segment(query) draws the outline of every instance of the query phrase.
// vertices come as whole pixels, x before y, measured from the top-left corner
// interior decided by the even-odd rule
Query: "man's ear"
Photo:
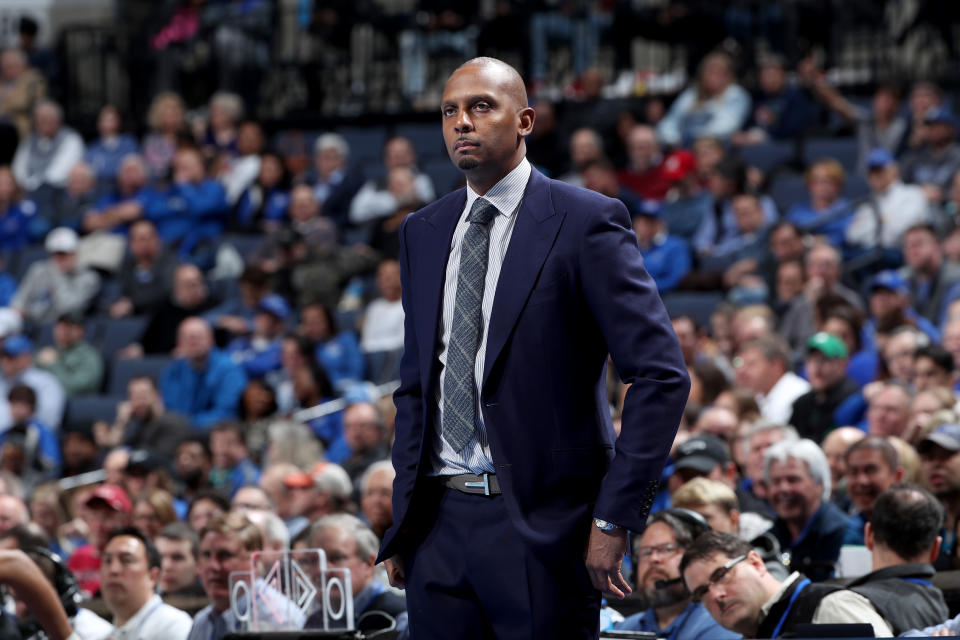
[[[160,567],[153,567],[149,569],[148,573],[150,581],[152,582],[155,590],[158,583],[161,571]]]
[[[520,126],[519,129],[519,134],[521,137],[525,137],[531,134],[533,130],[536,116],[533,108],[529,107],[523,107],[518,114]]]
[[[871,523],[867,522],[865,525],[864,533],[865,545],[869,551],[873,551],[875,544],[875,538],[873,529]]]

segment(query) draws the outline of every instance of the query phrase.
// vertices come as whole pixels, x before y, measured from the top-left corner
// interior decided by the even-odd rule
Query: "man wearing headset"
[[[704,518],[697,513],[683,509],[670,509],[653,514],[643,535],[636,539],[634,549],[636,560],[636,588],[648,608],[618,623],[614,629],[650,632],[656,633],[658,637],[674,640],[730,640],[741,638],[739,634],[726,630],[717,623],[702,605],[692,602],[679,571],[679,564],[685,550],[699,534],[711,529]]]

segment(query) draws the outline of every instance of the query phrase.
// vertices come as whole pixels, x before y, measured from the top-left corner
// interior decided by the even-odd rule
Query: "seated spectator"
[[[175,257],[164,248],[160,241],[155,225],[148,220],[143,219],[132,223],[129,230],[129,252],[119,270],[119,298],[110,304],[109,313],[114,318],[149,314],[157,310],[170,295],[173,287],[174,275],[177,263]]]
[[[124,489],[114,484],[102,484],[93,490],[86,502],[82,517],[88,528],[87,544],[77,548],[67,561],[67,566],[76,579],[82,594],[89,599],[99,592],[101,581],[100,571],[102,562],[101,555],[108,542],[110,533],[115,529],[129,526],[132,509],[132,504],[128,495]]]
[[[792,358],[789,349],[782,339],[771,336],[765,336],[741,345],[734,363],[737,384],[750,390],[755,394],[763,418],[771,423],[788,424],[794,401],[809,391],[810,384],[791,371]]]
[[[9,166],[0,166],[0,251],[8,253],[17,252],[43,235],[44,220],[37,215],[38,211],[36,204],[31,200],[25,198]]]
[[[259,302],[270,293],[270,280],[268,274],[255,265],[248,265],[243,270],[238,280],[239,288],[239,295],[232,293],[224,295],[224,301],[213,309],[204,314],[204,318],[211,323],[220,336],[228,341],[235,336],[245,336],[254,330],[254,318],[258,311]]]
[[[386,438],[386,430],[380,410],[375,404],[368,402],[353,402],[343,411],[343,436],[351,454],[341,463],[355,485],[359,484],[360,478],[371,464],[390,458],[390,450]]]
[[[673,471],[668,481],[668,487],[671,493],[695,477],[703,477],[721,482],[730,486],[735,486],[736,469],[731,459],[728,447],[722,439],[714,435],[705,433],[693,436],[677,446],[672,455],[674,463]]]
[[[231,497],[242,487],[255,485],[259,482],[260,471],[250,458],[241,423],[230,421],[217,423],[210,432],[210,444],[213,466],[210,472],[210,482],[213,488],[221,491]]]
[[[704,221],[713,215],[714,202],[711,192],[702,188],[697,172],[696,159],[688,150],[677,150],[668,155],[663,161],[662,172],[664,177],[671,185],[664,202],[664,218],[668,230],[691,243]]]
[[[352,595],[357,612],[356,628],[364,633],[371,634],[384,629],[394,629],[403,634],[407,627],[406,598],[393,589],[385,589],[375,578],[379,540],[370,528],[351,514],[336,514],[323,517],[311,525],[309,535],[310,547],[324,550],[330,566],[349,568],[351,575]],[[321,610],[308,617],[304,628],[324,628],[325,611]]]
[[[747,542],[752,542],[765,535],[773,522],[757,512],[741,511],[737,497],[733,490],[722,483],[701,477],[690,480],[671,495],[671,503],[674,508],[694,511],[703,517],[712,530],[736,535]],[[779,557],[768,559],[765,553],[761,553],[768,562],[768,569],[773,564],[768,560],[774,560],[779,564]],[[775,539],[770,536],[777,552],[779,556],[779,546]]]
[[[955,380],[955,367],[952,355],[940,346],[930,345],[916,349],[914,356],[913,371],[914,390],[918,393],[928,390],[940,388],[951,388]]]
[[[802,353],[807,341],[816,331],[814,309],[805,294],[805,269],[801,260],[784,260],[777,264],[775,272],[775,289],[776,299],[773,306],[778,318],[776,333],[787,341],[797,360]]]
[[[907,283],[894,271],[882,271],[874,276],[869,285],[869,303],[870,317],[864,325],[862,332],[864,348],[881,350],[880,340],[876,337],[878,332],[889,333],[899,327],[914,327],[923,333],[930,341],[939,342],[940,334],[935,325],[922,316],[918,315],[911,305]]]
[[[654,127],[646,125],[637,125],[630,129],[627,139],[628,166],[621,170],[617,176],[620,184],[643,199],[661,200],[665,198],[673,183],[664,174],[663,159]]]
[[[885,437],[893,436],[902,437],[906,433],[910,419],[910,407],[912,396],[909,390],[901,384],[890,382],[881,385],[868,399],[868,406],[866,416],[868,434]]]
[[[54,346],[43,349],[37,354],[36,360],[39,367],[52,373],[61,384],[68,398],[72,396],[98,393],[102,385],[104,373],[104,364],[102,356],[86,339],[86,330],[83,316],[76,313],[69,313],[61,316],[55,324],[53,332]]]
[[[31,387],[21,384],[12,387],[7,395],[12,425],[0,435],[0,469],[13,473],[32,486],[55,475],[59,470],[62,461],[59,443],[55,434],[35,417],[37,401],[37,395]]]
[[[381,460],[370,465],[360,478],[360,501],[361,513],[366,522],[380,539],[393,523],[392,503],[393,481],[396,475],[395,471],[390,460]]]
[[[348,167],[349,157],[349,146],[341,135],[327,132],[319,137],[314,146],[314,164],[309,183],[314,186],[315,199],[321,205],[323,216],[330,219],[339,227],[344,226],[348,220],[350,204],[364,183],[362,173]]]
[[[105,104],[100,110],[97,120],[97,131],[100,137],[87,147],[84,159],[91,166],[98,181],[102,185],[111,184],[118,175],[121,162],[127,155],[139,153],[139,144],[133,136],[122,132],[122,123],[119,111],[114,104]]]
[[[877,436],[868,436],[857,441],[850,445],[843,454],[845,465],[846,488],[855,511],[851,517],[844,543],[846,545],[864,545],[865,524],[870,521],[878,497],[903,479],[904,469],[900,466],[896,449],[884,438]]]
[[[179,326],[176,351],[177,359],[162,373],[160,385],[165,407],[187,416],[193,429],[208,430],[219,421],[236,417],[241,393],[246,384],[246,376],[241,368],[231,362],[230,357],[214,348],[213,333],[209,324],[201,318],[191,317],[183,321]]]
[[[221,492],[208,488],[197,492],[190,503],[186,516],[186,520],[194,531],[200,533],[211,521],[224,515],[230,510],[230,504],[228,498]]]
[[[336,388],[343,389],[351,383],[363,379],[364,360],[355,332],[349,329],[339,330],[330,309],[321,303],[307,305],[301,309],[301,319],[298,334],[315,344],[315,359],[321,364]]]
[[[178,445],[182,439],[190,433],[189,424],[183,416],[166,411],[154,381],[146,377],[135,377],[127,383],[127,399],[118,404],[116,417],[113,425],[108,425],[104,422],[98,422],[93,425],[94,434],[100,447],[110,447],[122,445],[138,449],[148,449],[163,459],[173,459]]]
[[[65,186],[70,169],[83,158],[84,150],[83,140],[77,132],[63,123],[63,111],[59,105],[49,100],[38,102],[33,111],[33,132],[21,140],[13,160],[12,167],[18,183],[29,193],[33,194],[43,187],[50,191],[60,190]]]
[[[936,572],[931,564],[938,554],[940,543],[938,535],[945,514],[943,507],[930,493],[916,485],[902,484],[885,490],[877,499],[866,528],[866,545],[872,555],[872,572],[855,580],[847,585],[848,589],[867,598],[889,625],[894,635],[901,635],[908,630],[935,625],[947,619],[950,614],[940,589],[929,582]]]
[[[161,569],[161,558],[156,548],[149,538],[135,527],[117,529],[110,533],[102,555],[101,573],[102,595],[105,604],[113,619],[113,627],[109,637],[125,637],[129,635],[137,640],[186,640],[193,622],[187,613],[164,603],[156,592],[157,585]]]
[[[47,90],[46,81],[41,72],[31,66],[27,56],[22,50],[11,47],[3,50],[0,56],[0,115],[9,119],[16,128],[20,139],[26,139],[30,133],[31,115],[35,106],[45,97]]]
[[[218,180],[222,183],[226,191],[227,201],[231,207],[235,206],[241,197],[260,175],[261,163],[261,155],[264,145],[264,138],[262,128],[254,121],[246,121],[241,123],[237,131],[236,156],[221,155],[221,159],[225,165],[217,175]]]
[[[571,134],[569,142],[569,165],[568,172],[558,177],[561,181],[578,186],[585,186],[585,181],[583,173],[584,168],[591,163],[605,158],[603,139],[597,131],[588,127],[583,127],[576,130]]]
[[[818,106],[806,87],[794,85],[788,81],[786,63],[783,57],[776,55],[768,55],[759,61],[758,89],[752,97],[753,110],[746,130],[733,135],[734,144],[757,144],[772,140],[782,140],[802,136],[810,126],[816,123],[818,112]]]
[[[888,249],[899,249],[903,235],[912,226],[927,222],[929,218],[929,202],[922,188],[915,185],[906,185],[901,181],[898,167],[892,154],[884,149],[873,149],[867,158],[868,180],[873,198],[858,207],[845,233],[846,242],[851,245],[866,249],[877,247]]]
[[[255,379],[260,378],[282,367],[282,340],[286,327],[285,323],[290,314],[290,307],[283,298],[275,294],[269,294],[262,297],[257,305],[257,312],[254,317],[253,331],[250,335],[235,337],[228,345],[227,350],[234,362],[242,367],[249,378]]]
[[[158,306],[151,315],[148,323],[138,343],[123,350],[124,357],[139,357],[143,354],[168,354],[173,351],[176,345],[176,335],[177,329],[184,319],[207,312],[215,305],[211,297],[203,275],[199,268],[192,264],[181,264],[175,268],[173,276],[173,285],[170,297]]]
[[[54,430],[59,429],[66,401],[63,387],[55,376],[34,366],[33,345],[29,339],[21,335],[15,335],[5,339],[0,347],[0,371],[2,375],[0,385],[4,398],[9,389],[18,384],[26,385],[35,392],[37,400],[36,418],[46,426]],[[2,406],[0,410],[0,425],[10,425],[11,421],[8,407]]]
[[[101,282],[100,276],[90,268],[78,264],[77,258],[78,238],[74,230],[59,226],[47,235],[44,246],[50,258],[31,264],[10,305],[21,314],[27,322],[38,324],[55,322],[62,314],[76,312],[83,313],[93,302],[100,290]]]
[[[945,318],[948,305],[960,297],[960,265],[944,259],[938,232],[929,224],[922,224],[909,228],[905,233],[903,239],[903,252],[906,265],[898,272],[906,282],[913,308],[921,315],[936,326],[941,326]]]
[[[142,146],[144,158],[152,180],[164,180],[168,178],[172,163],[181,138],[186,132],[185,106],[180,96],[171,92],[163,92],[154,97],[147,114],[147,124],[150,130],[143,140]]]
[[[292,539],[312,522],[324,516],[347,511],[353,489],[350,479],[343,468],[334,463],[321,461],[314,466],[310,473],[299,471],[283,477],[283,484],[289,492],[290,508],[287,522]]]
[[[208,104],[209,120],[202,142],[204,155],[211,159],[221,154],[233,156],[238,154],[238,126],[244,115],[244,108],[242,99],[237,94],[221,91],[212,95]]]
[[[846,230],[852,219],[854,212],[850,202],[841,195],[846,179],[845,171],[840,163],[832,159],[824,159],[816,162],[808,168],[805,175],[809,196],[809,201],[794,204],[786,213],[786,219],[799,226],[804,232],[819,236],[824,236],[832,246],[839,248],[844,245]]]
[[[956,141],[958,123],[952,112],[948,108],[941,106],[930,109],[923,117],[922,145],[905,154],[902,163],[902,173],[904,182],[921,185],[929,202],[940,203],[945,200],[953,177],[960,168],[960,145]]]
[[[706,249],[704,255],[709,256],[710,260],[704,262],[704,268],[713,268],[713,270],[722,270],[731,264],[740,260],[751,259],[758,263],[762,262],[766,255],[770,224],[766,221],[766,216],[761,200],[752,194],[741,194],[733,197],[731,204],[736,227],[734,232],[725,239]],[[709,263],[710,267],[705,267]]]
[[[174,522],[163,527],[153,540],[161,557],[160,573],[158,581],[158,591],[162,597],[203,597],[205,593],[199,579],[198,566],[198,535],[185,522]]]
[[[136,469],[150,463],[148,458],[144,458],[142,462],[135,462],[132,458],[126,467],[127,486],[130,492],[138,496],[133,502],[132,521],[133,526],[137,527],[148,539],[155,540],[161,529],[165,526],[177,521],[178,519],[173,497],[168,490],[160,488],[146,488],[137,490],[135,485],[140,482],[139,478],[131,483],[130,478],[137,476]]]
[[[852,510],[851,501],[847,491],[847,469],[845,453],[852,445],[867,437],[865,432],[856,427],[842,426],[831,430],[823,439],[821,447],[827,460],[831,476],[831,494],[830,501],[843,511],[848,513]]]
[[[275,153],[267,152],[260,156],[259,172],[254,181],[247,187],[238,200],[232,225],[241,231],[254,232],[272,232],[279,228],[286,218],[290,199],[290,179],[281,157]]]
[[[321,215],[322,207],[316,198],[315,190],[308,185],[300,184],[291,189],[287,214],[290,228],[310,246],[320,246],[326,248],[334,246],[337,241],[336,227],[333,220],[325,216]]]
[[[940,533],[942,540],[940,553],[934,564],[939,571],[956,569],[958,565],[958,553],[957,540],[953,525],[960,516],[960,494],[956,489],[960,484],[960,455],[960,424],[946,424],[936,428],[921,439],[916,448],[921,464],[921,481],[945,507],[946,515],[944,526]]]
[[[708,255],[714,253],[715,247],[741,235],[733,205],[735,198],[747,193],[746,166],[736,158],[729,156],[723,159],[713,168],[708,177],[708,188],[713,197],[713,206],[708,215],[704,218],[693,236],[692,245],[698,254]],[[769,196],[754,196],[758,201],[763,213],[761,227],[766,227],[774,224],[778,217],[776,206]]]
[[[813,581],[819,582],[832,577],[847,527],[847,516],[829,501],[831,477],[827,461],[820,447],[811,440],[803,439],[795,442],[781,442],[769,448],[764,455],[765,474],[769,489],[770,501],[777,513],[777,518],[771,531],[776,537],[783,551],[790,554],[790,568],[805,574]]]
[[[267,493],[258,485],[252,485],[241,487],[233,496],[231,500],[231,510],[238,510],[247,513],[254,511],[273,511],[275,506]]]
[[[815,241],[804,257],[806,276],[805,294],[815,304],[820,300],[830,297],[839,297],[850,306],[860,311],[864,310],[863,301],[858,293],[847,287],[840,281],[843,272],[842,255],[838,249],[822,241]]]
[[[357,193],[351,202],[349,219],[351,223],[358,224],[391,216],[401,205],[396,192],[390,188],[388,180],[368,180]],[[434,186],[429,176],[419,171],[416,164],[417,159],[413,145],[407,138],[396,136],[387,141],[384,148],[383,162],[387,177],[395,169],[401,168],[410,170],[413,175],[413,194],[417,202],[424,204],[433,201],[436,197]]]
[[[69,171],[64,189],[58,192],[47,205],[43,216],[47,231],[52,227],[64,226],[78,231],[82,230],[85,215],[98,201],[100,193],[97,182],[97,178],[91,165],[86,162],[82,161],[75,164]]]
[[[865,597],[836,585],[814,584],[798,570],[781,582],[768,571],[762,558],[749,544],[729,533],[707,532],[696,539],[685,552],[680,565],[680,572],[694,602],[701,602],[717,622],[727,629],[741,634],[747,638],[778,638],[790,635],[797,624],[869,624],[878,638],[892,636],[889,626]],[[737,606],[730,606],[735,599]]]
[[[695,86],[689,87],[679,95],[664,118],[657,126],[657,133],[662,143],[669,145],[685,145],[702,136],[712,136],[723,139],[728,138],[741,128],[749,115],[750,98],[747,92],[736,83],[733,60],[726,53],[716,52],[705,57],[700,65]]]
[[[843,425],[837,421],[837,413],[848,399],[859,391],[858,385],[846,376],[849,355],[845,344],[836,336],[823,332],[818,332],[809,339],[806,346],[805,372],[811,388],[807,393],[797,398],[793,405],[790,422],[802,437],[811,439],[818,443],[832,428]]]
[[[89,233],[97,231],[107,231],[124,232],[133,222],[141,219],[160,204],[160,194],[148,185],[148,174],[142,156],[135,154],[129,154],[120,159],[115,187],[84,211],[82,222],[83,230]]]
[[[605,159],[591,160],[582,167],[581,172],[583,179],[583,186],[588,189],[619,200],[623,203],[630,215],[634,215],[641,207],[641,199],[631,191],[619,184],[613,164]],[[660,206],[657,202],[653,201],[653,205]]]
[[[369,303],[364,311],[363,326],[360,342],[361,349],[368,358],[368,369],[370,364],[369,355],[374,354],[384,354],[388,356],[380,371],[368,370],[367,375],[375,382],[385,381],[398,375],[399,360],[403,350],[404,332],[404,314],[401,297],[401,275],[399,262],[392,260],[383,260],[377,269],[376,282],[380,296]]]
[[[99,467],[100,451],[93,435],[92,430],[89,425],[66,425],[62,435],[62,448],[63,464],[61,470],[61,476],[65,478],[92,471],[96,471]]]
[[[661,295],[677,288],[692,268],[691,250],[686,241],[678,236],[671,235],[663,218],[663,207],[655,200],[646,200],[638,204],[638,208],[631,211],[632,223],[644,261],[644,266],[655,282]]]

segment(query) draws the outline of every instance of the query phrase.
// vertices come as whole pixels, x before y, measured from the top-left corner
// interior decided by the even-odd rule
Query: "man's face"
[[[176,272],[173,290],[173,298],[177,305],[189,309],[199,305],[207,298],[207,289],[201,271],[192,265],[179,268]]]
[[[236,536],[209,531],[200,541],[199,552],[199,567],[201,582],[207,595],[218,612],[223,612],[230,607],[230,589],[229,576],[232,571],[250,571],[250,555]]]
[[[685,362],[691,362],[696,355],[698,338],[694,324],[687,318],[677,318],[672,321],[672,326],[677,337],[684,357]]]
[[[915,337],[910,333],[900,333],[889,338],[883,348],[883,356],[890,374],[892,378],[909,384],[913,382],[914,374],[914,361],[917,344]]]
[[[131,228],[130,233],[130,250],[133,257],[139,260],[153,260],[159,255],[160,249],[160,245],[157,234],[153,226],[146,223],[138,224]]]
[[[82,324],[75,324],[70,321],[58,321],[54,326],[54,334],[53,332],[54,343],[60,348],[69,348],[82,341],[84,336],[84,328]]]
[[[366,404],[359,404],[348,407],[343,413],[343,428],[345,440],[352,452],[357,453],[368,451],[374,448],[381,440],[381,431],[375,408]]]
[[[393,488],[392,475],[384,470],[370,475],[366,488],[361,497],[361,510],[375,530],[382,530],[392,524],[392,492]]]
[[[656,589],[656,581],[669,580],[680,577],[679,566],[684,550],[678,545],[672,529],[664,522],[656,522],[647,527],[639,541],[637,549],[637,584],[652,607],[666,599],[672,604],[686,597],[681,585],[675,585],[680,588]]]
[[[384,298],[389,301],[398,301],[401,297],[401,272],[399,263],[393,260],[389,260],[382,263],[377,270],[376,279],[377,289]]]
[[[323,340],[327,338],[330,331],[330,327],[325,314],[322,309],[316,306],[311,306],[302,310],[299,331],[300,335],[311,340]]]
[[[38,135],[45,138],[51,138],[55,136],[61,125],[61,119],[57,110],[51,106],[47,105],[40,105],[35,111],[35,128]]]
[[[289,207],[289,214],[292,221],[302,223],[307,222],[317,217],[320,208],[312,188],[306,185],[301,185],[292,190]]]
[[[802,256],[804,251],[803,238],[792,228],[788,226],[777,227],[771,234],[769,240],[770,250],[774,257],[779,261],[798,258]]]
[[[175,183],[200,183],[205,177],[205,170],[202,157],[198,151],[191,149],[183,149],[174,156],[173,163],[173,178]]]
[[[659,153],[659,149],[654,130],[650,127],[641,125],[633,128],[630,133],[628,140],[628,153],[630,158],[631,164],[635,170],[642,171],[649,169]]]
[[[815,482],[809,471],[805,462],[789,457],[785,462],[774,461],[770,466],[770,496],[771,502],[779,517],[785,520],[806,522],[820,506],[823,488],[819,483]]]
[[[410,141],[405,138],[393,138],[386,145],[384,151],[384,164],[388,170],[400,167],[410,168],[415,164],[415,155],[413,147]]]
[[[329,146],[315,154],[315,166],[322,180],[328,179],[331,174],[340,169],[346,164],[345,159],[336,148]]]
[[[523,137],[532,130],[533,112],[525,108],[510,89],[513,78],[502,68],[492,65],[470,65],[457,70],[448,80],[443,93],[441,109],[443,134],[450,158],[457,167],[472,177],[491,178],[505,174],[518,162]]]
[[[219,504],[211,500],[201,499],[191,508],[188,519],[191,528],[198,532],[202,530],[210,521],[224,513],[224,511]]]
[[[835,178],[830,169],[825,166],[821,165],[811,169],[808,181],[808,187],[813,201],[819,204],[828,204],[834,202],[840,194],[842,186]]]
[[[350,570],[354,597],[369,584],[374,574],[374,558],[362,558],[355,540],[347,533],[336,527],[332,526],[324,529],[313,539],[313,546],[324,550],[327,557],[328,566],[332,568],[345,568]]]
[[[243,444],[239,439],[235,432],[227,430],[210,432],[210,444],[213,466],[218,469],[230,469],[237,465],[243,458],[242,454]]]
[[[840,270],[838,261],[838,257],[834,249],[824,246],[818,246],[813,249],[809,253],[806,261],[807,279],[817,278],[822,280],[826,286],[831,287],[838,281],[840,274]]]
[[[202,472],[208,467],[209,461],[202,445],[198,442],[192,441],[187,441],[178,446],[175,458],[175,470],[178,477],[183,478],[192,474],[198,471]]]
[[[180,356],[191,360],[205,358],[213,346],[211,333],[204,321],[196,319],[188,319],[182,323],[178,331],[177,342],[177,350]]]
[[[161,557],[161,569],[159,579],[161,593],[174,593],[192,586],[196,581],[198,573],[197,559],[193,556],[190,540],[175,540],[161,536],[156,539],[156,545]]]
[[[778,429],[769,429],[754,434],[749,439],[748,446],[747,469],[747,475],[756,482],[760,482],[764,481],[764,470],[763,457],[766,450],[774,444],[784,439],[784,434]]]
[[[912,268],[923,273],[927,273],[938,268],[942,257],[939,243],[935,236],[926,229],[917,229],[906,234],[904,238],[904,257],[907,264]]]
[[[763,587],[761,580],[763,570],[757,564],[762,565],[762,561],[752,555],[731,567],[720,580],[713,580],[722,573],[721,568],[733,559],[720,552],[706,559],[692,562],[686,567],[683,578],[690,592],[708,584],[712,585],[703,596],[701,602],[714,619],[727,629],[752,636],[757,626],[763,604],[771,597]]]
[[[763,395],[769,392],[783,374],[783,364],[776,360],[768,360],[764,355],[762,350],[758,348],[744,348],[739,355],[739,360],[735,359],[735,374],[737,384],[759,394]]]
[[[741,233],[747,234],[759,231],[763,227],[764,221],[764,213],[757,199],[752,196],[741,195],[734,198],[732,205],[737,227]]]
[[[828,358],[818,350],[813,350],[808,355],[805,362],[805,370],[812,389],[820,392],[825,391],[841,381],[845,375],[848,360],[844,358]]]
[[[0,496],[0,532],[4,532],[16,525],[25,523],[29,520],[26,507],[22,501],[14,496],[5,495],[7,496]]]
[[[130,158],[122,162],[117,177],[118,188],[121,193],[129,195],[138,191],[146,185],[148,177],[144,166],[140,160],[135,158]]]
[[[235,494],[231,502],[231,506],[232,510],[255,510],[270,511],[272,508],[268,496],[259,487],[249,486],[240,488]]]
[[[900,437],[904,432],[909,420],[909,398],[904,390],[897,387],[887,387],[878,392],[870,401],[867,412],[868,431],[870,435],[885,436],[895,436]]]
[[[891,469],[879,450],[863,447],[854,450],[846,457],[847,490],[854,505],[860,512],[870,514],[878,495],[899,481],[899,475],[896,469]]]
[[[869,305],[872,316],[876,318],[883,318],[902,308],[904,304],[904,298],[896,292],[883,288],[874,289],[869,298]]]
[[[777,296],[780,301],[787,302],[793,299],[802,293],[804,284],[803,277],[803,271],[799,263],[792,262],[788,262],[780,265],[777,270],[776,275],[776,290]]]
[[[929,448],[920,453],[921,469],[924,483],[936,497],[942,500],[960,495],[960,452],[950,451],[938,445],[929,445]]]
[[[102,501],[97,500],[87,505],[87,523],[89,530],[88,541],[96,548],[102,550],[109,534],[115,529],[127,526],[130,521],[128,514],[114,509]]]
[[[101,567],[101,591],[108,608],[112,611],[136,612],[150,599],[153,594],[159,572],[157,568],[149,569],[146,549],[142,541],[132,536],[116,536],[110,540],[103,551]]]
[[[728,511],[724,508],[716,504],[703,504],[705,505],[689,506],[690,510],[697,512],[704,518],[712,530],[722,533],[730,533],[736,535],[739,530],[736,517],[735,519],[733,511]]]
[[[929,357],[921,356],[914,359],[913,374],[913,379],[916,391],[922,391],[937,387],[951,387],[951,376]]]

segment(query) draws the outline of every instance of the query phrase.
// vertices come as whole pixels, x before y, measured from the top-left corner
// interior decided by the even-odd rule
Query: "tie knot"
[[[484,198],[477,198],[473,204],[468,218],[468,222],[486,225],[497,215],[497,208]]]

